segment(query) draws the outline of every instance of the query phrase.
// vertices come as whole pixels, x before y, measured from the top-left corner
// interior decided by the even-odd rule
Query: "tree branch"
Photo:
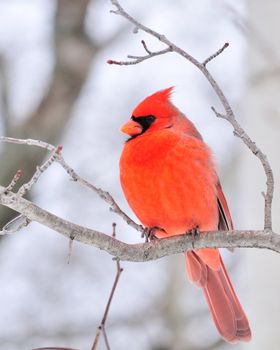
[[[132,61],[122,61],[108,60],[107,62],[108,64],[125,65],[134,65],[142,62],[153,57],[165,54],[173,51],[171,47],[158,51],[154,52],[149,51],[144,41],[142,40],[141,42],[143,45],[148,55],[142,56],[140,56],[128,55],[127,58],[132,59],[134,60]]]
[[[105,251],[121,260],[140,262],[155,260],[165,256],[185,252],[189,250],[198,249],[207,247],[226,248],[242,247],[253,248],[265,248],[280,253],[280,235],[270,231],[254,231],[250,230],[230,231],[204,232],[193,241],[192,237],[188,235],[182,235],[164,239],[159,239],[148,243],[132,244],[127,244],[101,232],[94,230],[72,223],[57,216],[41,208],[29,201],[12,192],[6,192],[6,188],[0,185],[0,204],[8,207],[24,215],[28,220],[37,222],[67,237],[86,244],[92,245],[100,249]]]
[[[204,66],[205,66],[211,61],[221,54],[229,45],[229,43],[225,43],[222,48],[221,48],[215,53],[210,56],[207,59],[206,58],[202,64]]]
[[[274,189],[274,179],[272,170],[266,156],[256,145],[237,121],[228,100],[220,87],[206,67],[206,64],[211,60],[216,57],[224,50],[227,45],[205,60],[202,63],[187,52],[177,46],[163,35],[143,25],[126,12],[120,4],[118,0],[111,0],[111,3],[115,6],[117,10],[111,12],[117,15],[119,15],[125,18],[137,28],[151,35],[167,46],[167,48],[185,58],[200,70],[212,87],[225,110],[225,114],[219,114],[212,106],[212,110],[215,112],[216,116],[227,120],[232,126],[234,130],[234,135],[240,138],[251,151],[260,161],[263,167],[267,179],[266,184],[266,192],[264,196],[265,200],[264,217],[264,230],[272,230],[272,215],[271,211]],[[117,63],[114,61],[109,59],[110,63]],[[148,54],[148,59],[154,56]],[[161,54],[166,54],[163,49]],[[142,62],[141,60],[135,63]]]
[[[20,196],[24,196],[27,192],[31,190],[32,186],[37,182],[42,173],[48,169],[55,160],[57,156],[61,151],[62,150],[62,146],[60,145],[52,151],[50,156],[41,166],[37,166],[35,172],[29,181],[21,186],[18,191],[18,193]]]

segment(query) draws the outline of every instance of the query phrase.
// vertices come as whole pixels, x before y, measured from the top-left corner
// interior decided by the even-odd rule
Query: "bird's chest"
[[[191,144],[187,145],[178,138],[174,138],[172,134],[170,137],[153,138],[150,143],[148,138],[141,138],[129,141],[125,146],[120,161],[120,177],[124,193],[128,202],[135,213],[144,225],[149,226],[157,226],[162,227],[173,234],[181,233],[190,226],[190,228],[199,223],[198,213],[202,211],[208,211],[205,204],[210,205],[210,212],[216,205],[215,182],[216,180],[214,172],[209,163],[209,154],[205,150]]]
[[[158,191],[162,181],[163,181],[163,171],[167,165],[166,160],[177,142],[173,139],[169,140],[165,138],[160,139],[155,137],[151,139],[148,137],[140,137],[127,142],[124,147],[120,162],[120,175],[122,184],[125,194],[132,191],[134,195],[138,197],[144,192],[148,191],[150,196]]]

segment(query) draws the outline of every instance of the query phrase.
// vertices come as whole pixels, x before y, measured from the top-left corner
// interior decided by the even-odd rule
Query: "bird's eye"
[[[152,115],[149,115],[145,117],[148,122],[150,123],[154,122],[156,118]]]

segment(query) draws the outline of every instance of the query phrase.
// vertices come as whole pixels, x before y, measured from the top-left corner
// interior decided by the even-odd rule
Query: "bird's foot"
[[[145,227],[142,234],[142,237],[145,237],[146,242],[147,242],[154,240],[159,238],[156,236],[156,232],[159,230],[161,230],[161,228],[155,226],[153,227]]]
[[[192,246],[194,250],[194,242],[196,237],[199,237],[200,233],[199,227],[198,225],[196,226],[195,227],[191,229],[186,232],[187,235],[191,235],[192,241]]]

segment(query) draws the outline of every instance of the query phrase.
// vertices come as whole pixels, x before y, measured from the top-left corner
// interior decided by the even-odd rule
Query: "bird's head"
[[[133,138],[144,133],[144,132],[149,131],[159,130],[165,128],[171,127],[173,123],[174,118],[178,113],[177,108],[171,103],[170,98],[171,94],[173,90],[173,87],[166,88],[168,89],[161,90],[149,96],[142,101],[133,111],[130,120],[121,127],[121,131],[127,134]]]

